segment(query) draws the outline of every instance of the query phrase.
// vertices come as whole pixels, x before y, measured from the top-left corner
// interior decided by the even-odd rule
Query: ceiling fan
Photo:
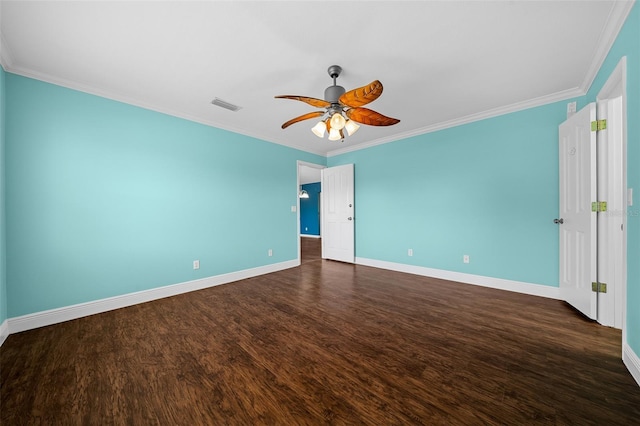
[[[311,129],[317,136],[323,138],[325,131],[329,133],[328,140],[337,140],[344,139],[344,129],[351,136],[361,127],[357,123],[374,126],[388,126],[396,124],[401,120],[385,116],[377,112],[362,106],[376,100],[382,93],[383,87],[380,81],[376,80],[369,84],[346,92],[344,87],[336,85],[336,80],[343,69],[337,65],[333,65],[328,68],[329,75],[333,80],[333,85],[326,88],[324,94],[324,100],[315,98],[293,95],[285,95],[275,96],[275,98],[289,99],[301,101],[318,108],[325,108],[325,110],[311,112],[294,118],[282,124],[282,130],[300,121],[321,117],[320,121]]]

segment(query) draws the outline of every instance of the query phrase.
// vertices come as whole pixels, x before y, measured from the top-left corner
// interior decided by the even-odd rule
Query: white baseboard
[[[228,283],[295,267],[300,265],[298,259],[205,278],[89,302],[35,313],[7,319],[0,324],[0,347],[10,334],[37,328],[133,305]],[[560,300],[558,288],[541,285],[475,275],[364,258],[356,258],[356,264],[368,266],[482,286]],[[640,359],[626,342],[623,346],[622,359],[634,379],[640,386]]]
[[[62,322],[108,311],[151,301],[180,294],[203,289],[232,282],[299,266],[300,262],[296,259],[288,261],[200,279],[141,291],[79,304],[49,310],[7,319],[0,329],[4,336],[6,329],[6,335]]]
[[[0,346],[2,346],[2,345],[8,336],[9,334],[9,328],[8,319],[5,319],[0,326]]]
[[[356,264],[424,276],[442,279],[470,284],[532,295],[554,299],[561,300],[559,288],[550,286],[522,282],[503,279],[470,274],[437,269],[404,264],[357,257]]]
[[[627,343],[623,343],[623,351],[622,356],[623,362],[635,380],[640,387],[640,358]]]
[[[300,237],[310,238],[314,238],[319,239],[322,237],[320,235],[304,234],[300,234]]]

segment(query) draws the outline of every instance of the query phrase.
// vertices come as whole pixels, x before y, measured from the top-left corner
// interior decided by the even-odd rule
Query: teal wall
[[[627,56],[627,186],[634,189],[634,205],[628,207],[627,222],[627,245],[628,257],[627,280],[627,341],[636,354],[640,355],[640,6],[636,3],[615,42],[586,96],[586,102],[592,102],[596,100],[597,95],[623,56]]]
[[[296,215],[289,210],[295,204],[297,159],[323,165],[324,158],[169,116],[14,75],[0,70],[1,126],[0,245],[0,320],[35,312],[297,258]],[[553,286],[558,282],[558,227],[551,222],[558,212],[557,125],[565,119],[565,101],[498,117],[329,158],[328,165],[356,163],[356,255],[362,257]],[[628,267],[627,322],[628,344],[640,355],[640,228],[640,27],[640,7],[636,4],[587,95],[577,100],[582,104],[592,101],[622,56],[628,56],[628,185],[636,191],[636,203],[628,211]],[[257,222],[251,206],[261,205],[262,217]],[[190,262],[199,258],[202,269],[193,272]],[[472,262],[463,265],[462,254],[469,254]],[[414,248],[414,257],[407,257],[407,248]],[[265,257],[269,247],[275,252],[272,258]]]
[[[8,318],[7,309],[6,267],[6,232],[5,209],[5,86],[5,70],[0,65],[0,325]]]
[[[566,103],[557,103],[452,128],[329,158],[329,166],[350,163],[355,163],[356,201],[356,256],[366,258],[553,286],[558,284],[558,227],[552,222],[558,211],[558,168],[557,127],[566,117]],[[462,262],[464,254],[471,256],[469,265]],[[406,256],[409,248],[413,249],[413,257]]]
[[[12,317],[186,281],[297,259],[297,215],[290,210],[297,202],[297,160],[324,164],[324,158],[285,147],[76,91],[6,73],[6,160],[7,280],[8,316]],[[191,262],[200,259],[200,269],[194,272]],[[261,206],[259,220],[255,214],[255,205]],[[268,248],[273,250],[273,257],[267,257]]]
[[[567,101],[551,104],[329,158],[328,166],[355,163],[356,199],[356,256],[360,257],[554,286],[558,287],[558,228],[552,222],[558,211],[558,125],[565,120]],[[636,4],[587,95],[576,100],[582,105],[592,102],[621,58],[626,55],[628,68],[628,186],[635,189],[635,205],[629,208],[628,229],[627,340],[636,354],[640,354],[640,198],[640,121],[640,7]],[[463,253],[470,255],[470,264],[462,264]],[[407,257],[407,248],[414,248],[414,257]]]

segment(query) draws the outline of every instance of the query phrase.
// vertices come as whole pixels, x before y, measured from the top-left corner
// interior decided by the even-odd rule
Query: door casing
[[[301,231],[300,226],[300,200],[298,195],[301,185],[300,171],[301,167],[307,167],[321,170],[327,167],[326,166],[318,164],[297,160],[297,172],[296,199],[297,206],[296,210],[297,214],[297,232],[296,236],[297,240],[298,256],[298,264],[302,263],[301,262],[301,254],[300,235]],[[322,211],[320,211],[320,236],[322,239]]]
[[[607,212],[600,213],[598,219],[599,238],[598,255],[598,281],[607,283],[607,293],[598,293],[598,322],[604,325],[622,329],[623,340],[626,344],[627,251],[627,156],[626,57],[623,56],[596,97],[599,119],[607,119],[607,129],[599,133],[598,150],[598,172],[601,177],[598,188],[599,198],[608,202]]]
[[[596,151],[595,156],[596,160],[597,178],[594,201],[607,203],[607,210],[593,214],[597,216],[596,236],[593,240],[593,247],[597,251],[595,274],[591,281],[607,284],[606,293],[600,292],[593,294],[591,299],[595,302],[596,309],[579,309],[603,325],[622,329],[623,344],[626,344],[627,244],[627,207],[628,203],[627,182],[626,63],[626,57],[623,57],[618,64],[597,96],[595,105],[598,120],[607,119],[606,129],[597,131]],[[561,261],[560,287],[562,292],[562,274],[563,266]]]

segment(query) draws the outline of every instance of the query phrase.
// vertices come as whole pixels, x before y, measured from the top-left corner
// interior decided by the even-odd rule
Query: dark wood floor
[[[305,237],[300,237],[301,255],[301,263],[311,262],[321,259],[321,239],[317,238]]]
[[[1,414],[2,425],[27,424],[159,424],[166,425],[339,424],[518,425],[529,424],[632,425],[640,422],[640,388],[621,363],[621,332],[586,321],[563,302],[319,259],[305,256],[301,267],[9,336],[0,350]]]

